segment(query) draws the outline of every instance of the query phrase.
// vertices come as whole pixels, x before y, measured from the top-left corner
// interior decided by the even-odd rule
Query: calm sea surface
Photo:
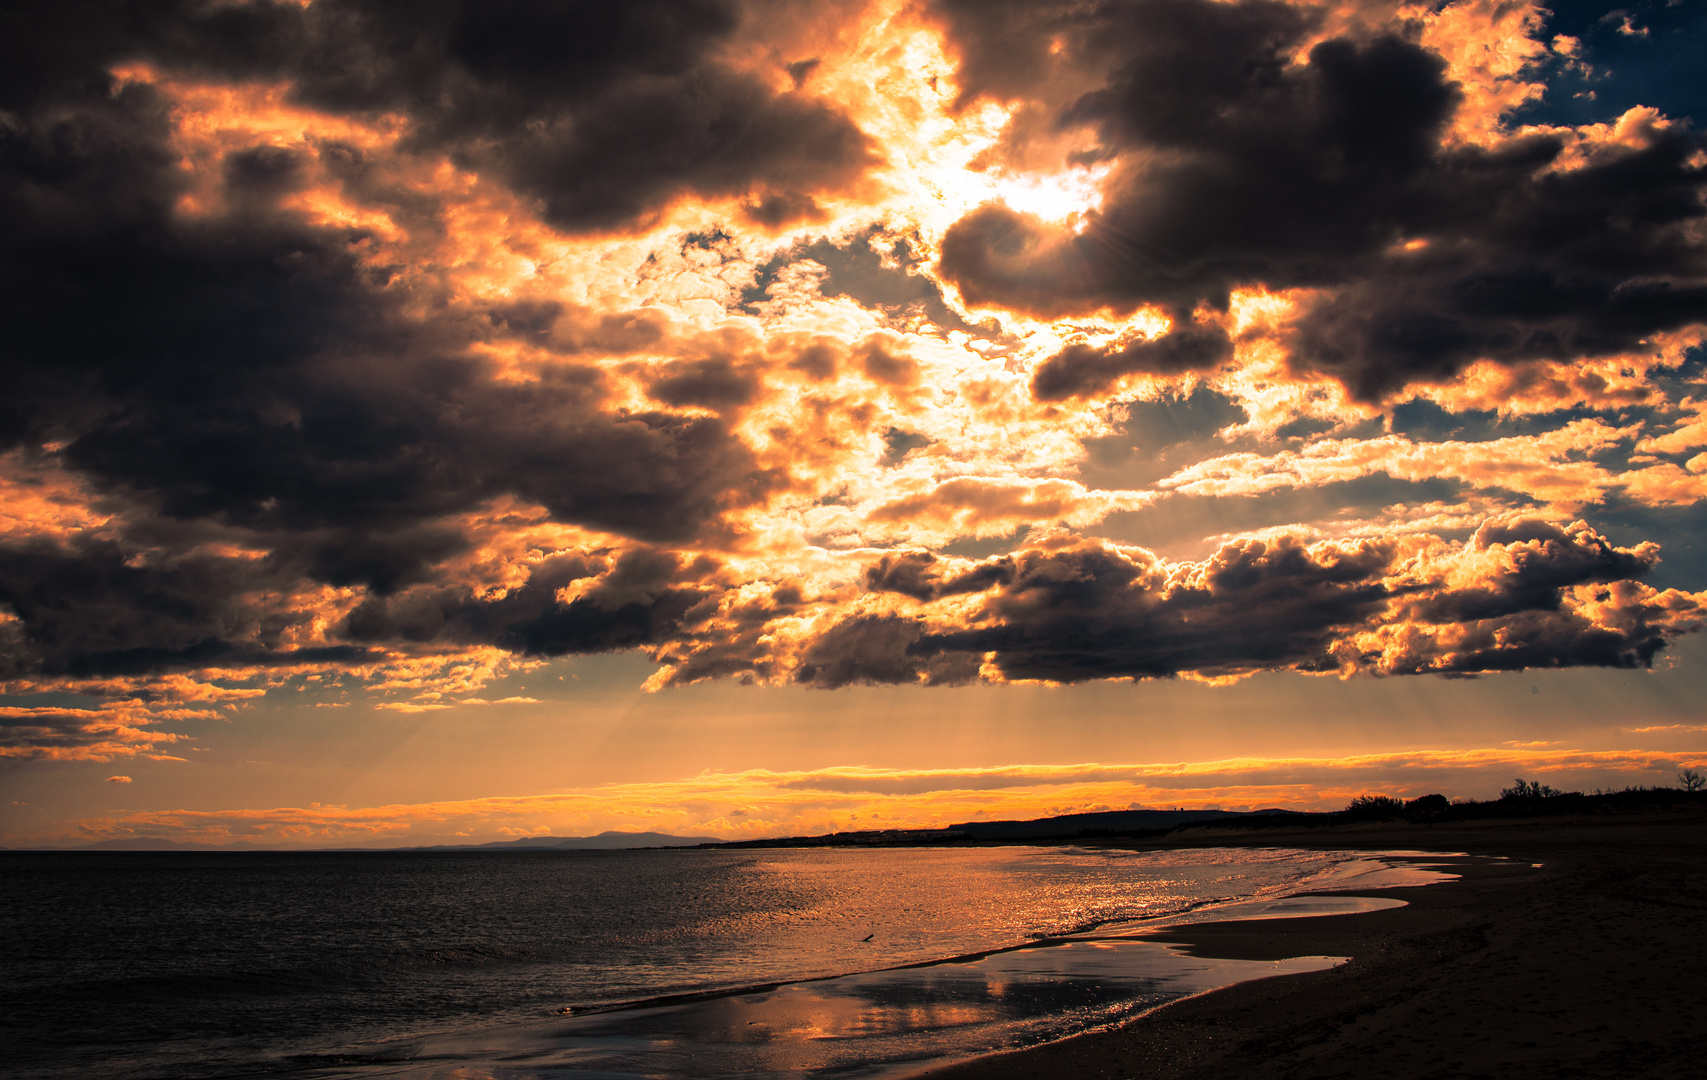
[[[441,853],[13,853],[0,856],[0,924],[7,960],[0,1001],[1,1075],[107,1078],[390,1075],[479,1077],[818,1074],[873,1075],[897,1065],[1038,1041],[1114,1020],[1183,993],[1253,976],[1231,962],[1191,962],[1163,946],[1122,940],[1132,921],[1226,907],[1286,910],[1286,897],[1303,891],[1428,880],[1430,873],[1362,854],[1254,849],[1137,853],[1050,848]],[[1072,942],[975,956],[1075,933]],[[893,973],[883,969],[957,958],[956,962]],[[659,998],[745,990],[688,1002]]]

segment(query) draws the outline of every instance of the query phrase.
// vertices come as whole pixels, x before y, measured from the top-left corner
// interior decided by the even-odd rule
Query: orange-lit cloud
[[[1647,665],[1700,624],[1706,579],[1678,540],[1707,491],[1707,435],[1698,370],[1706,323],[1700,126],[1646,102],[1588,122],[1526,122],[1555,77],[1588,63],[1538,4],[1330,5],[1182,0],[1010,5],[850,0],[813,10],[730,0],[648,23],[645,9],[383,8],[327,0],[309,5],[193,4],[110,27],[43,23],[68,43],[30,93],[3,103],[7,404],[0,424],[0,675],[6,756],[106,760],[170,749],[174,723],[225,715],[298,677],[337,678],[387,711],[418,715],[484,702],[492,681],[560,657],[641,650],[658,664],[649,689],[720,678],[824,687],[1173,677],[1226,681],[1265,671],[1377,676]],[[78,694],[75,708],[24,697]]]

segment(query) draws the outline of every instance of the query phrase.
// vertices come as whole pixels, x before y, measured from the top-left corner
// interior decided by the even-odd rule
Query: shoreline
[[[1344,958],[1313,955],[1282,960],[1196,957],[1146,937],[1234,919],[1310,923],[1370,906],[1354,889],[1334,886],[1346,864],[1335,859],[1311,877],[1317,888],[1215,901],[1142,920],[1113,920],[1097,929],[839,974],[627,1002],[519,1025],[479,1027],[411,1040],[407,1054],[385,1064],[389,1074],[440,1078],[487,1073],[519,1077],[631,1075],[854,1075],[897,1078],[947,1061],[964,1062],[991,1045],[1046,1044],[1084,1026],[1092,1012],[1103,1021],[1275,972],[1315,972]],[[1365,891],[1437,884],[1436,867],[1477,860],[1407,851],[1353,871],[1370,882]]]
[[[677,993],[565,1009],[556,1015],[586,1017],[716,1001],[722,999],[773,993],[784,988],[808,986],[847,979],[969,964],[1008,954],[1096,940],[1137,940],[1171,943],[1166,936],[1195,915],[1260,902],[1252,898],[1229,901],[1220,901],[1166,914],[1133,919],[1113,919],[1088,927],[1005,945],[870,968]],[[1343,898],[1384,897],[1402,890],[1453,884],[1447,881],[1373,889],[1327,889],[1284,894],[1281,901],[1305,897]],[[1216,919],[1183,924],[1187,927],[1237,925],[1255,921],[1289,923],[1304,919],[1347,918],[1362,913],[1293,915],[1262,920],[1253,918]],[[1291,958],[1297,954],[1281,956],[1220,954],[1181,949],[1182,954],[1212,959],[1251,960],[1261,962]],[[1444,854],[1439,862],[1480,865],[1477,855],[1458,859]],[[1370,848],[1371,855],[1394,854],[1383,849]],[[1146,931],[1142,928],[1155,923],[1158,929]],[[1433,870],[1436,859],[1425,859]]]
[[[1366,913],[1293,919],[1205,922],[1144,935],[1205,958],[1268,959],[1280,956],[1341,955],[1352,961],[1329,970],[1243,982],[1162,1006],[1115,1028],[909,1073],[912,1080],[1007,1080],[1147,1077],[1156,1080],[1250,1080],[1254,1078],[1438,1078],[1512,1074],[1619,1078],[1688,1076],[1702,1067],[1697,1028],[1707,998],[1700,958],[1707,955],[1707,813],[1673,812],[1610,817],[1481,821],[1445,826],[1349,826],[1257,834],[1205,829],[1174,842],[1109,842],[1108,847],[1149,850],[1189,847],[1289,847],[1355,850],[1459,852],[1514,860],[1465,870],[1460,880],[1394,889],[1349,889],[1334,895],[1393,897],[1406,906]]]

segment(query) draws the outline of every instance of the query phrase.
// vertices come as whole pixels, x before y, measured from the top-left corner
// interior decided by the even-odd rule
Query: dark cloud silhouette
[[[1094,347],[1082,344],[1071,345],[1047,359],[1036,371],[1032,382],[1033,394],[1041,400],[1061,400],[1102,389],[1124,374],[1143,372],[1167,375],[1193,370],[1213,369],[1232,357],[1232,342],[1218,328],[1177,327],[1156,339],[1138,340],[1122,346]]]
[[[341,645],[303,649],[290,647],[286,639],[311,619],[313,613],[291,597],[301,584],[299,574],[276,560],[225,558],[196,553],[164,556],[139,563],[115,542],[84,538],[65,546],[46,541],[0,547],[0,603],[21,621],[21,633],[0,639],[0,676],[138,674],[175,668],[355,663],[371,657],[364,647]]]
[[[1430,578],[1392,541],[1351,541],[1311,546],[1292,536],[1231,540],[1205,561],[1170,567],[1141,551],[1090,546],[1055,552],[1030,551],[980,567],[959,579],[996,590],[972,625],[952,630],[904,616],[858,616],[833,626],[806,650],[798,678],[812,684],[937,681],[949,660],[970,666],[988,653],[1006,678],[1073,682],[1114,677],[1156,677],[1286,669],[1315,672],[1352,667],[1396,673],[1468,673],[1536,666],[1646,667],[1665,642],[1688,628],[1657,594],[1628,591],[1656,560],[1653,548],[1618,549],[1584,526],[1567,530],[1540,521],[1484,526],[1467,557],[1498,551],[1508,562],[1472,563],[1471,584]],[[867,570],[866,586],[927,602],[957,590],[939,582],[929,554],[887,556]],[[1600,599],[1619,610],[1616,620],[1598,622],[1563,601],[1565,589],[1593,582],[1626,592]],[[1413,631],[1376,643],[1357,636],[1380,626]]]
[[[550,333],[563,312],[539,305],[504,308],[483,321],[426,302],[413,285],[362,259],[363,231],[307,225],[278,202],[303,184],[305,151],[241,147],[223,160],[224,209],[193,216],[173,212],[189,181],[170,142],[170,105],[148,84],[120,83],[95,65],[128,54],[219,58],[211,42],[264,67],[239,45],[286,49],[292,39],[256,44],[250,36],[302,14],[263,6],[160,7],[139,15],[114,5],[91,9],[89,35],[46,43],[59,67],[32,61],[5,68],[0,148],[0,354],[0,450],[43,447],[124,507],[129,528],[178,529],[174,550],[191,551],[214,530],[235,530],[267,560],[170,556],[135,569],[110,541],[0,546],[1,601],[26,623],[24,642],[6,662],[13,671],[95,672],[271,662],[279,631],[266,614],[241,614],[242,598],[320,583],[364,587],[378,597],[440,577],[442,563],[470,546],[453,518],[506,494],[546,507],[556,519],[646,540],[683,541],[712,526],[722,510],[761,500],[772,483],[721,419],[605,408],[599,373],[567,364],[528,382],[505,379],[469,347],[488,336]],[[656,388],[666,404],[738,405],[750,392],[751,378],[711,362],[681,365]],[[635,631],[541,624],[516,638],[531,652]],[[638,333],[626,324],[592,331],[611,338]],[[25,60],[15,36],[6,45],[11,60]],[[330,650],[333,663],[363,650]],[[126,39],[114,27],[142,28]]]
[[[992,601],[993,626],[930,636],[919,648],[998,653],[997,663],[1008,677],[1077,681],[1114,676],[1159,676],[1226,666],[1332,668],[1327,652],[1336,628],[1362,622],[1383,608],[1390,593],[1382,578],[1390,555],[1381,545],[1358,545],[1320,558],[1292,539],[1236,541],[1221,548],[1200,573],[1167,589],[1155,564],[1146,565],[1101,547],[1022,558],[1015,579]]]
[[[943,561],[928,552],[907,552],[883,557],[864,571],[863,582],[868,591],[901,593],[923,602],[951,595],[980,592],[1011,581],[1014,575],[1013,559],[1004,557],[979,564],[960,573],[945,577],[942,572]]]
[[[1467,672],[1528,664],[1646,664],[1689,615],[1639,587],[1655,554],[1552,525],[1490,525],[1461,556],[1476,566],[1452,587],[1400,570],[1399,541],[1310,546],[1289,537],[1228,543],[1204,563],[1173,564],[1039,527],[1036,550],[1004,555],[1066,503],[1030,495],[1064,468],[1097,426],[1055,404],[1045,432],[998,362],[1020,345],[946,305],[945,278],[969,301],[1046,315],[1157,305],[1175,320],[1170,334],[1106,347],[1072,344],[1035,368],[1032,395],[1054,403],[1090,397],[1128,373],[1179,375],[1225,365],[1236,346],[1217,314],[1242,285],[1317,288],[1290,329],[1294,365],[1332,373],[1365,398],[1490,357],[1511,363],[1609,353],[1704,316],[1700,138],[1653,123],[1567,167],[1565,138],[1539,134],[1487,149],[1442,141],[1461,99],[1441,60],[1392,27],[1318,42],[1319,13],[1265,0],[938,4],[960,58],[961,109],[988,97],[1018,101],[1013,129],[986,163],[1001,168],[1067,134],[1093,140],[1074,160],[1109,165],[1103,202],[1077,233],[994,203],[971,211],[943,237],[939,278],[919,255],[932,239],[844,214],[875,149],[848,116],[810,92],[846,76],[829,36],[755,60],[751,13],[735,2],[101,0],[5,5],[0,22],[0,465],[39,517],[0,537],[0,679],[76,681],[181,670],[376,665],[488,647],[536,657],[642,648],[668,667],[665,680],[792,677],[809,686],[974,680],[987,657],[1009,678],[1075,679],[1292,668]],[[640,230],[690,197],[728,198],[728,216],[656,249],[636,281],[565,284],[543,249],[533,278],[466,286],[468,215],[509,215],[506,247],[590,251],[590,235]],[[1202,389],[1192,398],[1132,406],[1127,432],[1092,445],[1087,469],[1144,469],[1205,446],[1247,415],[1233,399]],[[872,553],[870,531],[935,513],[944,550]],[[865,308],[860,319],[786,322],[803,310],[801,261],[819,262],[821,293]],[[277,106],[319,116],[285,136],[249,134],[238,113],[278,86]],[[826,218],[835,231],[772,251],[728,231]],[[97,719],[35,712],[17,722],[44,740],[106,738]],[[1368,483],[1312,498],[1459,496],[1455,481]],[[422,178],[446,160],[479,177],[470,195]],[[1420,629],[1411,652],[1367,640],[1387,619]],[[1680,443],[1661,478],[1683,491],[1697,447]],[[1291,493],[1264,502],[1283,526],[1310,500]],[[1332,423],[1306,417],[1271,433],[1306,439]],[[704,314],[750,281],[748,311]],[[949,537],[958,513],[1002,541]],[[778,549],[791,534],[818,548],[803,562]],[[790,502],[758,522],[748,514],[785,489]],[[404,135],[364,143],[364,124]]]
[[[1526,520],[1513,524],[1484,524],[1471,540],[1477,551],[1499,543],[1510,553],[1511,567],[1485,586],[1442,593],[1416,605],[1415,616],[1432,623],[1489,620],[1520,612],[1543,612],[1559,610],[1562,589],[1587,582],[1610,582],[1644,577],[1659,559],[1651,544],[1637,551],[1616,548],[1604,538],[1586,529],[1569,532],[1553,523]]]
[[[1469,674],[1537,668],[1596,667],[1619,668],[1649,667],[1671,636],[1651,612],[1637,610],[1629,625],[1615,629],[1597,626],[1574,614],[1557,615],[1537,612],[1522,612],[1496,622],[1477,623],[1449,657],[1419,657],[1411,671],[1420,673]]]
[[[954,685],[974,680],[978,671],[977,657],[940,652],[936,656],[921,655],[917,647],[925,630],[916,620],[884,615],[862,615],[844,619],[819,636],[805,652],[795,674],[796,681],[826,690],[862,684],[926,683],[930,685]]]
[[[846,185],[873,160],[867,139],[843,114],[817,100],[771,87],[718,61],[717,53],[743,19],[740,5],[719,0],[646,1],[618,4],[508,0],[325,0],[306,7],[287,3],[182,2],[96,4],[63,32],[85,39],[82,59],[93,66],[140,59],[195,76],[240,81],[289,81],[297,99],[320,110],[359,114],[399,113],[411,118],[416,148],[449,151],[468,165],[498,170],[516,189],[539,200],[548,222],[570,232],[618,230],[640,223],[680,195],[760,196],[760,214],[775,223],[814,215],[811,192]],[[17,18],[32,30],[61,16],[37,14],[33,7]]]
[[[728,358],[711,358],[705,360],[677,362],[668,366],[661,377],[650,383],[649,394],[657,400],[675,406],[695,405],[715,409],[726,409],[749,403],[758,391],[758,379],[750,372],[742,371]]]
[[[725,71],[705,70],[661,82],[647,81],[615,88],[563,119],[528,129],[492,156],[517,188],[543,199],[545,220],[571,231],[624,227],[687,191],[710,196],[743,195],[758,187],[765,193],[752,214],[770,226],[819,215],[808,191],[842,185],[854,179],[870,161],[865,139],[849,121],[824,105],[775,95],[752,79]]]
[[[9,388],[2,429],[6,443],[68,441],[67,458],[92,473],[162,493],[170,514],[219,514],[251,524],[296,526],[444,513],[505,487],[547,487],[529,473],[588,454],[611,456],[593,487],[640,493],[639,502],[577,487],[573,474],[551,479],[552,502],[568,513],[644,532],[681,527],[646,523],[648,501],[668,516],[702,520],[710,505],[685,489],[741,452],[717,424],[661,414],[600,414],[596,372],[565,367],[530,385],[499,383],[479,361],[457,355],[476,337],[476,328],[445,320],[422,323],[400,310],[410,298],[358,261],[352,249],[362,234],[236,214],[200,221],[174,218],[165,211],[182,186],[162,140],[163,106],[146,87],[130,86],[110,97],[104,86],[0,133],[0,269],[6,287],[0,305],[8,331],[0,356]],[[262,188],[290,170],[258,151],[237,157],[228,172],[262,171]],[[498,316],[510,327],[522,316],[514,310]]]
[[[540,200],[548,222],[569,232],[629,228],[684,193],[717,196],[756,194],[773,224],[814,214],[810,192],[846,185],[874,159],[867,139],[845,116],[816,99],[773,91],[760,81],[717,61],[717,51],[743,19],[740,5],[714,0],[623,3],[426,0],[326,0],[312,4],[170,0],[160,3],[112,1],[71,7],[49,2],[8,5],[0,62],[12,73],[0,82],[0,101],[18,104],[48,92],[101,79],[113,64],[142,60],[191,77],[291,83],[296,99],[321,110],[360,114],[401,113],[413,121],[415,147],[449,151],[471,165],[498,169],[516,188]]]
[[[351,613],[340,628],[341,635],[354,642],[408,642],[462,645],[496,645],[525,655],[548,656],[602,652],[664,643],[682,635],[682,620],[688,610],[715,591],[699,584],[713,566],[646,549],[635,549],[608,564],[578,556],[559,556],[541,562],[525,583],[495,599],[481,598],[465,587],[416,589],[394,598],[372,595]],[[557,594],[571,583],[595,577],[601,579],[567,604]]]
[[[0,751],[11,751],[8,756],[51,757],[95,756],[97,760],[109,760],[111,756],[112,728],[118,722],[134,721],[134,717],[85,709],[0,707]],[[152,749],[156,741],[149,738],[150,732],[132,730],[136,732],[129,741],[133,745],[120,751],[132,753]],[[130,777],[109,777],[106,782],[130,783]]]
[[[884,433],[884,442],[887,450],[878,463],[886,467],[894,467],[904,461],[910,452],[930,445],[931,441],[928,437],[915,432],[908,432],[892,427]]]
[[[1442,139],[1461,99],[1440,57],[1399,36],[1337,37],[1312,46],[1302,66],[1290,62],[1320,21],[1313,10],[1255,0],[1132,0],[1107,4],[937,4],[961,53],[966,94],[1007,97],[1059,90],[1066,68],[1108,72],[1102,85],[1054,105],[1053,125],[1095,133],[1101,157],[1114,163],[1100,206],[1076,234],[994,203],[953,225],[943,241],[941,271],[971,303],[1008,305],[1047,315],[1154,304],[1168,310],[1191,339],[1113,352],[1071,348],[1040,367],[1033,387],[1040,397],[1058,398],[1095,390],[1124,372],[1213,367],[1226,355],[1190,328],[1195,309],[1225,307],[1230,291],[1241,286],[1327,289],[1304,313],[1292,342],[1295,365],[1334,373],[1359,397],[1375,399],[1411,381],[1447,378],[1473,360],[1559,360],[1633,350],[1649,335],[1707,319],[1707,251],[1698,234],[1707,175],[1695,160],[1703,140],[1683,127],[1648,129],[1639,146],[1605,145],[1583,167],[1560,168],[1565,139],[1541,134],[1487,149]]]
[[[1392,256],[1362,278],[1350,275],[1333,296],[1313,306],[1301,321],[1293,345],[1303,364],[1335,373],[1362,397],[1378,396],[1413,378],[1441,379],[1480,357],[1507,362],[1558,360],[1639,350],[1647,336],[1707,319],[1707,249],[1698,238],[1707,172],[1689,162],[1701,151],[1701,139],[1685,130],[1654,131],[1639,149],[1607,149],[1594,164],[1566,172],[1545,172],[1563,146],[1553,139],[1534,139],[1502,154],[1461,153],[1440,187],[1442,205],[1457,187],[1461,208],[1432,233],[1440,240],[1408,257]]]

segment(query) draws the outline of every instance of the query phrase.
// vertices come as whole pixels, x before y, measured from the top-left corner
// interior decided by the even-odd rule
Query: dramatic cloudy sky
[[[1235,0],[640,0],[624,4],[505,0],[43,0],[0,10],[0,842],[28,845],[151,836],[219,842],[381,844],[641,828],[735,837],[1144,805],[1333,807],[1361,791],[1486,797],[1518,774],[1573,788],[1659,783],[1707,757],[1707,349],[1707,100],[1702,0],[1572,3]]]

